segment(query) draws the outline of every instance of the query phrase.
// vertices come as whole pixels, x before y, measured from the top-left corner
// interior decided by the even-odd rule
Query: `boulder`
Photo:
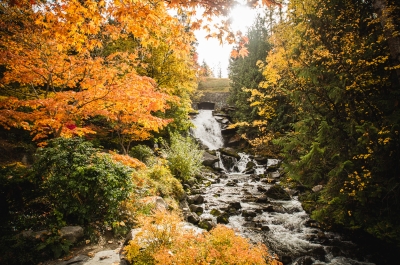
[[[255,162],[256,160],[258,164],[266,164],[268,163],[268,159],[267,157],[255,156],[254,158]]]
[[[230,202],[229,204],[229,208],[233,208],[237,210],[242,208],[241,204],[239,203],[241,202]]]
[[[258,203],[269,203],[268,197],[264,195],[261,196],[256,198],[255,202]]]
[[[196,195],[188,196],[188,200],[187,198],[189,204],[200,204],[204,203],[204,197],[202,195],[198,194]]]
[[[192,213],[193,212],[197,214],[197,215],[201,215],[204,211],[203,207],[198,206],[193,204],[192,203],[189,207]]]
[[[219,161],[219,158],[216,156],[212,155],[207,152],[204,152],[203,155],[203,160],[202,164],[205,166],[207,166],[212,167],[215,163]]]
[[[229,147],[227,148],[220,148],[219,150],[221,153],[222,154],[240,159],[240,157],[238,153],[235,149]]]
[[[216,226],[216,224],[210,220],[201,220],[198,225],[198,227],[199,227],[208,231],[209,231]]]
[[[270,231],[270,229],[268,225],[262,225],[261,228],[262,231]]]
[[[229,214],[225,213],[221,213],[217,218],[217,223],[228,224],[229,222]]]
[[[221,215],[221,212],[217,209],[212,209],[210,212],[210,214],[217,217]]]
[[[318,186],[314,186],[312,189],[312,191],[316,193],[321,191],[323,188],[323,186],[321,185],[316,185]]]
[[[188,213],[185,219],[190,223],[196,225],[200,222],[200,219],[196,213],[189,212],[191,213]]]
[[[267,190],[266,195],[271,198],[273,199],[280,200],[290,200],[291,198],[288,192],[284,190],[281,186],[277,185],[274,185]]]
[[[248,210],[243,210],[242,212],[242,216],[245,217],[256,217],[257,215],[258,214],[254,211]]]
[[[72,243],[74,243],[78,242],[78,240],[82,238],[84,234],[84,231],[82,227],[80,226],[67,226],[60,229],[60,235],[62,239],[65,239]]]

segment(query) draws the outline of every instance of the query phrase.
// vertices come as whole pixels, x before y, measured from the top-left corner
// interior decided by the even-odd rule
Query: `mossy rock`
[[[240,159],[240,157],[238,153],[235,149],[231,148],[222,148],[218,150],[220,151],[220,152],[225,155],[237,158],[238,159]]]
[[[217,223],[228,224],[229,222],[229,214],[225,213],[222,213],[221,215],[217,217]]]
[[[275,185],[266,191],[266,195],[270,198],[278,200],[290,200],[291,198],[290,194],[286,191],[280,186],[279,185]]]
[[[221,212],[217,209],[212,209],[210,212],[210,214],[217,217],[221,215]]]

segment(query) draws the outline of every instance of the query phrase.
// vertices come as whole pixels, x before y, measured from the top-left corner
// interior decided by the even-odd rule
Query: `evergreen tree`
[[[400,99],[395,63],[391,57],[389,39],[381,17],[375,13],[372,0],[320,1],[308,0],[290,2],[285,20],[280,22],[276,27],[270,41],[274,46],[262,66],[265,80],[257,90],[253,90],[252,104],[258,106],[260,116],[265,120],[278,117],[284,112],[279,111],[279,98],[292,110],[292,121],[281,120],[281,125],[286,131],[282,134],[276,134],[275,143],[281,145],[288,176],[304,185],[311,186],[322,184],[325,189],[309,198],[316,199],[312,204],[303,206],[313,211],[312,217],[328,225],[340,225],[352,229],[362,229],[384,240],[400,243],[400,224],[399,220],[400,206],[400,139],[399,135],[400,123],[400,113],[398,105]],[[395,13],[399,11],[399,5],[389,0],[388,12]]]
[[[250,123],[254,121],[258,116],[256,107],[250,105],[249,98],[251,97],[251,93],[246,89],[257,88],[260,83],[263,79],[262,73],[257,65],[258,61],[265,60],[271,45],[267,41],[268,31],[266,28],[266,19],[260,16],[258,16],[252,27],[250,27],[247,33],[248,39],[248,43],[246,46],[250,54],[246,57],[231,58],[229,66],[229,77],[231,81],[230,95],[228,100],[230,104],[234,105],[236,108],[236,112],[232,115],[236,122],[245,122]]]

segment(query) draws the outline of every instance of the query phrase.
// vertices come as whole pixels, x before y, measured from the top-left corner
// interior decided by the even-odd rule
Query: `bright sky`
[[[218,40],[213,38],[205,39],[207,32],[199,30],[195,32],[195,34],[199,44],[197,50],[199,57],[198,61],[200,65],[204,60],[214,71],[214,75],[217,76],[218,74],[219,65],[221,65],[222,77],[228,77],[228,73],[227,69],[229,64],[230,53],[232,49],[232,45],[226,43],[221,46]],[[239,30],[246,35],[247,29],[252,25],[257,13],[258,12],[244,5],[242,5],[234,8],[232,11],[230,16],[232,20],[232,27],[234,32]]]

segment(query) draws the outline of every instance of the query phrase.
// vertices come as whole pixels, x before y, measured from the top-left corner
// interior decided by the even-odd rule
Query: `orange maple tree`
[[[191,52],[190,42],[194,40],[192,34],[185,34],[184,25],[168,13],[168,8],[185,9],[189,17],[196,12],[195,7],[204,7],[203,16],[208,19],[214,15],[226,15],[233,6],[232,1],[193,1],[189,0],[175,1],[148,0],[130,1],[124,0],[106,1],[84,0],[40,1],[15,0],[0,2],[0,63],[5,69],[0,77],[0,125],[6,128],[18,127],[31,131],[34,140],[42,140],[49,137],[81,135],[95,132],[85,125],[88,119],[100,115],[107,118],[119,136],[121,145],[126,152],[131,142],[148,138],[151,131],[157,131],[172,120],[157,118],[155,112],[165,112],[172,97],[162,91],[153,79],[138,74],[136,69],[141,60],[139,51],[115,52],[106,56],[102,52],[107,44],[118,39],[123,39],[132,36],[139,41],[141,47],[157,47],[162,43],[166,44],[177,57]],[[228,23],[223,22],[225,26],[219,28],[220,32],[216,37],[232,42],[236,37],[229,31]],[[192,30],[201,26],[209,30],[209,26],[199,19],[191,22]],[[269,5],[275,1],[262,0]],[[253,5],[260,1],[247,1]],[[240,51],[238,55],[245,55],[246,51]]]
[[[2,16],[0,22],[1,31],[0,50],[0,64],[5,66],[6,70],[3,74],[0,85],[3,96],[0,102],[0,124],[6,128],[19,127],[31,131],[37,141],[51,136],[55,137],[64,136],[81,135],[94,132],[85,125],[85,120],[98,115],[106,117],[113,125],[118,134],[123,135],[121,144],[129,143],[133,140],[142,140],[148,138],[151,131],[160,129],[170,121],[153,116],[153,112],[164,111],[168,108],[167,101],[171,97],[164,93],[157,92],[157,84],[150,78],[138,75],[135,68],[140,61],[136,53],[127,53],[116,52],[106,56],[97,55],[108,40],[123,38],[129,33],[140,39],[143,46],[158,44],[157,35],[158,31],[172,29],[169,35],[175,41],[170,40],[177,53],[189,52],[184,36],[177,36],[181,26],[165,12],[163,5],[152,4],[139,1],[106,5],[103,1],[85,1],[82,5],[80,1],[71,0],[60,3],[37,4],[37,9],[32,9],[28,4],[24,6],[1,4]],[[119,18],[111,22],[106,17]]]

